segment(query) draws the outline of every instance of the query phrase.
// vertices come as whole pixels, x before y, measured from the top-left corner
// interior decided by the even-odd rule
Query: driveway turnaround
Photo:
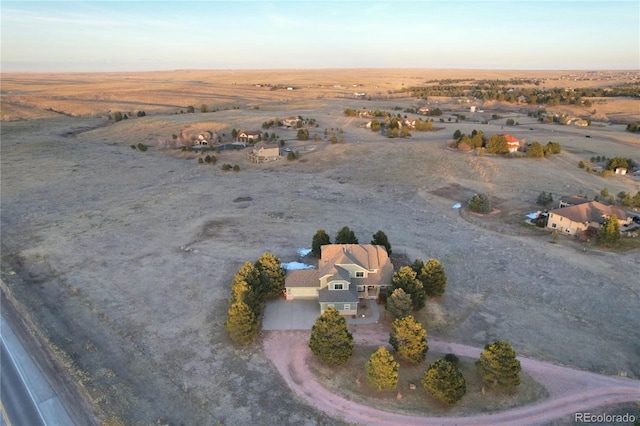
[[[293,392],[312,406],[335,418],[354,424],[387,426],[392,424],[407,425],[519,425],[548,424],[557,420],[573,422],[574,413],[594,410],[595,408],[640,400],[640,381],[626,378],[605,376],[556,365],[518,356],[524,370],[547,389],[549,397],[542,401],[496,413],[471,415],[463,417],[422,417],[383,411],[371,406],[365,406],[346,399],[322,387],[310,370],[308,360],[311,355],[308,345],[309,334],[295,331],[273,331],[267,333],[263,341],[264,352],[273,363]],[[429,339],[430,349],[471,357],[478,357],[482,349],[460,344]],[[387,343],[388,335],[370,327],[358,329],[353,335],[357,344],[372,346]]]

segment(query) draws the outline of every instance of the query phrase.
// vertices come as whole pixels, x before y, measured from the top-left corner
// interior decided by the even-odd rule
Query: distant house
[[[562,197],[560,198],[559,207],[557,208],[561,208],[566,207],[588,203],[589,201],[588,199],[582,196],[576,195],[572,195],[574,196],[568,196]]]
[[[623,167],[617,167],[615,170],[615,174],[618,175],[626,175],[627,171],[627,169]]]
[[[425,107],[423,106],[418,109],[417,113],[421,115],[428,115],[430,111],[430,109],[429,107]]]
[[[240,130],[237,135],[237,141],[240,142],[254,142],[260,139],[262,134],[262,131],[256,130],[257,131],[252,131]]]
[[[509,153],[513,153],[517,152],[520,146],[520,141],[514,137],[508,134],[499,134],[496,136],[501,136],[505,138],[507,142]]]
[[[412,130],[416,129],[415,128],[416,121],[417,120],[413,119],[403,118],[405,119],[398,120],[398,122],[399,128],[406,127],[407,127]]]
[[[298,122],[300,121],[299,117],[292,116],[290,117],[284,118],[282,121],[283,125],[287,127],[297,127]]]
[[[331,244],[321,246],[321,257],[319,261],[317,270],[297,270],[288,272],[285,279],[285,295],[288,300],[303,299],[317,299],[320,305],[320,313],[324,312],[328,307],[333,307],[344,315],[356,315],[359,299],[374,299],[378,297],[381,289],[390,286],[393,273],[393,267],[384,247],[370,244]]]
[[[264,143],[260,143],[255,145],[253,149],[249,151],[248,156],[250,160],[255,163],[261,163],[271,161],[277,161],[280,157],[280,150],[278,146],[268,146]]]
[[[602,204],[596,201],[591,201],[581,204],[550,210],[547,227],[558,231],[568,235],[574,235],[587,230],[590,227],[599,228],[609,216],[614,215],[617,217],[620,225],[627,225],[631,223],[632,219],[625,211],[619,208]]]

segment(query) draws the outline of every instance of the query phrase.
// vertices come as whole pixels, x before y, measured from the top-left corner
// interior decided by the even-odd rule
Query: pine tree
[[[248,261],[243,264],[235,275],[231,284],[232,290],[232,298],[231,303],[240,302],[244,302],[251,308],[254,313],[256,318],[260,318],[264,307],[264,301],[263,296],[261,293],[261,287],[259,271]],[[237,298],[242,293],[242,299]],[[244,286],[248,287],[245,290]]]
[[[353,231],[345,225],[337,234],[335,240],[335,244],[358,244],[358,240]]]
[[[348,331],[346,321],[335,308],[330,307],[324,311],[316,321],[312,328],[309,346],[312,352],[328,364],[340,366],[346,364],[353,354],[354,342],[353,335]]]
[[[426,294],[431,297],[442,296],[444,293],[447,283],[447,277],[444,269],[441,263],[436,259],[430,259],[424,265],[417,276],[417,277],[423,284]]]
[[[596,240],[598,244],[608,247],[614,246],[619,242],[620,238],[620,234],[619,223],[616,215],[611,214],[605,221],[598,231],[597,238]]]
[[[461,372],[454,364],[443,359],[439,359],[429,366],[425,372],[422,381],[423,386],[426,391],[433,396],[448,404],[454,404],[461,400],[466,393],[466,382]]]
[[[413,363],[418,363],[424,361],[428,350],[427,341],[427,332],[419,322],[415,322],[414,316],[410,315],[403,318],[398,318],[393,321],[389,342],[396,352],[399,357]]]
[[[265,252],[256,262],[254,266],[260,281],[260,293],[264,299],[271,299],[276,298],[283,294],[285,287],[285,271],[281,266],[281,260],[272,254],[267,252]]]
[[[384,347],[380,346],[378,350],[373,353],[370,358],[365,367],[367,374],[369,386],[379,390],[391,390],[397,387],[398,379],[398,372],[399,364],[395,361],[393,357]]]
[[[247,344],[253,341],[258,336],[259,326],[256,317],[252,310],[246,303],[240,302],[234,302],[228,310],[228,317],[224,324],[225,328],[229,333],[230,337],[235,343],[242,344]]]
[[[392,252],[391,245],[386,234],[381,230],[378,230],[373,236],[373,238],[371,242],[372,245],[379,245],[385,247],[386,250],[388,255],[390,256]]]
[[[498,389],[510,389],[520,385],[520,379],[519,375],[521,370],[520,362],[516,358],[516,353],[513,349],[510,344],[504,341],[495,341],[494,343],[485,345],[484,351],[475,363],[479,373],[485,383],[489,384]]]
[[[313,237],[312,242],[312,253],[315,257],[319,258],[321,255],[321,245],[327,245],[331,244],[330,237],[324,229],[319,229]]]
[[[404,289],[404,292],[410,295],[412,300],[413,310],[417,311],[421,309],[425,306],[427,296],[423,285],[416,277],[416,273],[410,266],[403,266],[392,276],[392,286],[393,290],[400,288]]]
[[[393,293],[388,297],[386,305],[386,310],[390,312],[395,318],[403,318],[411,314],[412,309],[412,305],[411,296],[406,293],[402,288],[398,288],[393,291]]]

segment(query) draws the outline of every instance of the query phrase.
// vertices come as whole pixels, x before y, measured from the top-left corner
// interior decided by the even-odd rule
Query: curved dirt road
[[[497,413],[465,417],[422,417],[391,413],[355,403],[334,394],[320,385],[308,367],[307,359],[312,355],[308,347],[309,331],[270,331],[265,334],[263,346],[265,351],[291,389],[311,405],[331,416],[351,423],[373,425],[401,424],[406,425],[488,425],[537,424],[572,415],[577,412],[590,411],[597,407],[627,402],[640,401],[640,381],[625,378],[604,376],[588,372],[567,368],[522,357],[518,357],[524,370],[547,389],[550,397],[538,403]],[[483,349],[429,339],[430,349],[440,352],[449,352],[468,357],[478,357]],[[386,335],[374,329],[358,328],[353,334],[357,344],[370,345],[386,345]]]

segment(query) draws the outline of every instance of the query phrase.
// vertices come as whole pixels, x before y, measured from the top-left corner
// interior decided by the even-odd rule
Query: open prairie
[[[409,139],[388,139],[363,127],[368,119],[344,116],[344,108],[388,110],[414,108],[421,102],[398,90],[437,79],[538,79],[543,87],[607,87],[640,79],[639,72],[555,72],[373,69],[369,70],[272,71],[184,71],[130,74],[2,74],[1,178],[2,274],[3,286],[84,391],[99,419],[110,424],[277,424],[341,424],[297,400],[258,345],[234,348],[222,327],[228,308],[229,282],[241,264],[270,250],[284,261],[299,260],[296,249],[309,246],[317,228],[332,234],[347,224],[364,243],[378,230],[385,230],[396,253],[442,260],[449,279],[445,297],[428,303],[424,317],[430,336],[480,347],[496,339],[507,339],[520,354],[599,373],[640,378],[640,280],[640,252],[637,244],[627,251],[607,251],[563,237],[553,244],[549,233],[524,224],[524,214],[541,209],[534,202],[542,190],[555,196],[583,194],[591,198],[606,187],[611,193],[640,191],[640,180],[632,175],[603,177],[576,167],[596,155],[626,157],[640,163],[640,139],[624,130],[627,123],[640,120],[640,99],[594,99],[595,114],[578,107],[547,108],[593,119],[589,128],[539,123],[523,106],[488,101],[476,117],[460,99],[433,98],[444,113],[431,132],[413,132]],[[246,150],[199,153],[173,148],[204,131],[216,132],[227,143],[233,129],[259,130],[264,121],[291,116],[316,120],[308,141],[297,141],[295,129],[271,128],[300,158],[257,164],[249,162]],[[508,158],[461,153],[447,147],[457,129],[467,134],[476,128],[488,135],[507,132],[524,141],[560,142],[563,153],[544,159]],[[466,202],[476,191],[491,194],[497,213],[488,218],[465,219],[452,205]],[[218,157],[216,166],[197,162],[208,153]],[[106,118],[117,110],[130,117],[117,123]],[[221,171],[221,164],[239,165],[240,171]],[[345,141],[334,145],[327,140],[332,133]],[[150,148],[145,152],[130,147],[141,143]],[[367,92],[365,99],[355,99],[353,92]],[[456,114],[466,114],[466,120],[456,122]],[[508,117],[520,123],[506,127]]]

